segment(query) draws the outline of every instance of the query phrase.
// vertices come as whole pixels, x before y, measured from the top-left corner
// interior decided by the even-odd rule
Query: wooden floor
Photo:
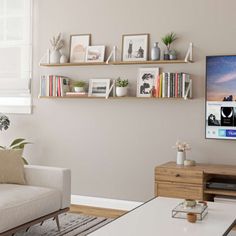
[[[126,213],[126,211],[111,209],[100,208],[96,207],[92,207],[81,205],[71,205],[70,210],[71,213],[78,213],[93,216],[99,217],[112,218],[116,218]]]

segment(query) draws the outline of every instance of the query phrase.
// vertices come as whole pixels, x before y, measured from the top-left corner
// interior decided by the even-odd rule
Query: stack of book
[[[157,83],[155,91],[154,96],[158,98],[182,98],[180,97],[187,98],[192,98],[192,79],[191,79],[189,74],[185,73],[167,73],[163,72],[157,79]]]
[[[40,96],[44,97],[48,96],[61,97],[65,96],[68,91],[69,93],[70,89],[69,84],[70,80],[69,78],[61,76],[49,75],[47,76],[41,76],[40,81]]]

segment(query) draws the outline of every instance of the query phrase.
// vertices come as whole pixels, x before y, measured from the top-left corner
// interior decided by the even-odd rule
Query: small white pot
[[[77,92],[84,92],[84,87],[74,87],[74,91]]]
[[[60,63],[63,64],[68,62],[68,60],[67,56],[63,55],[61,55],[60,59]]]
[[[178,151],[177,154],[177,160],[176,161],[177,165],[184,165],[184,161],[186,160],[186,155],[185,151]]]
[[[128,88],[126,87],[116,87],[116,93],[117,97],[122,97],[127,96],[128,92]]]

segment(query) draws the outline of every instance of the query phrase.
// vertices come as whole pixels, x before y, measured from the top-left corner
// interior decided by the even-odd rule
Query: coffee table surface
[[[195,223],[190,223],[184,219],[180,219],[172,218],[171,213],[173,208],[184,200],[178,199],[166,198],[158,197],[144,204],[132,211],[117,219],[94,232],[89,235],[92,236],[143,236],[147,235],[150,236],[154,235],[167,236],[190,236],[222,236],[236,219],[236,205],[210,202],[208,204],[208,214],[203,221],[199,221]]]

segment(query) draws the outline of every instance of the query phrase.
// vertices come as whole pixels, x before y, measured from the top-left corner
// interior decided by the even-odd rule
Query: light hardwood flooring
[[[116,218],[126,213],[126,211],[121,210],[109,209],[94,207],[87,206],[81,205],[71,205],[70,210],[71,213],[76,213],[93,216],[99,217],[112,218]]]

